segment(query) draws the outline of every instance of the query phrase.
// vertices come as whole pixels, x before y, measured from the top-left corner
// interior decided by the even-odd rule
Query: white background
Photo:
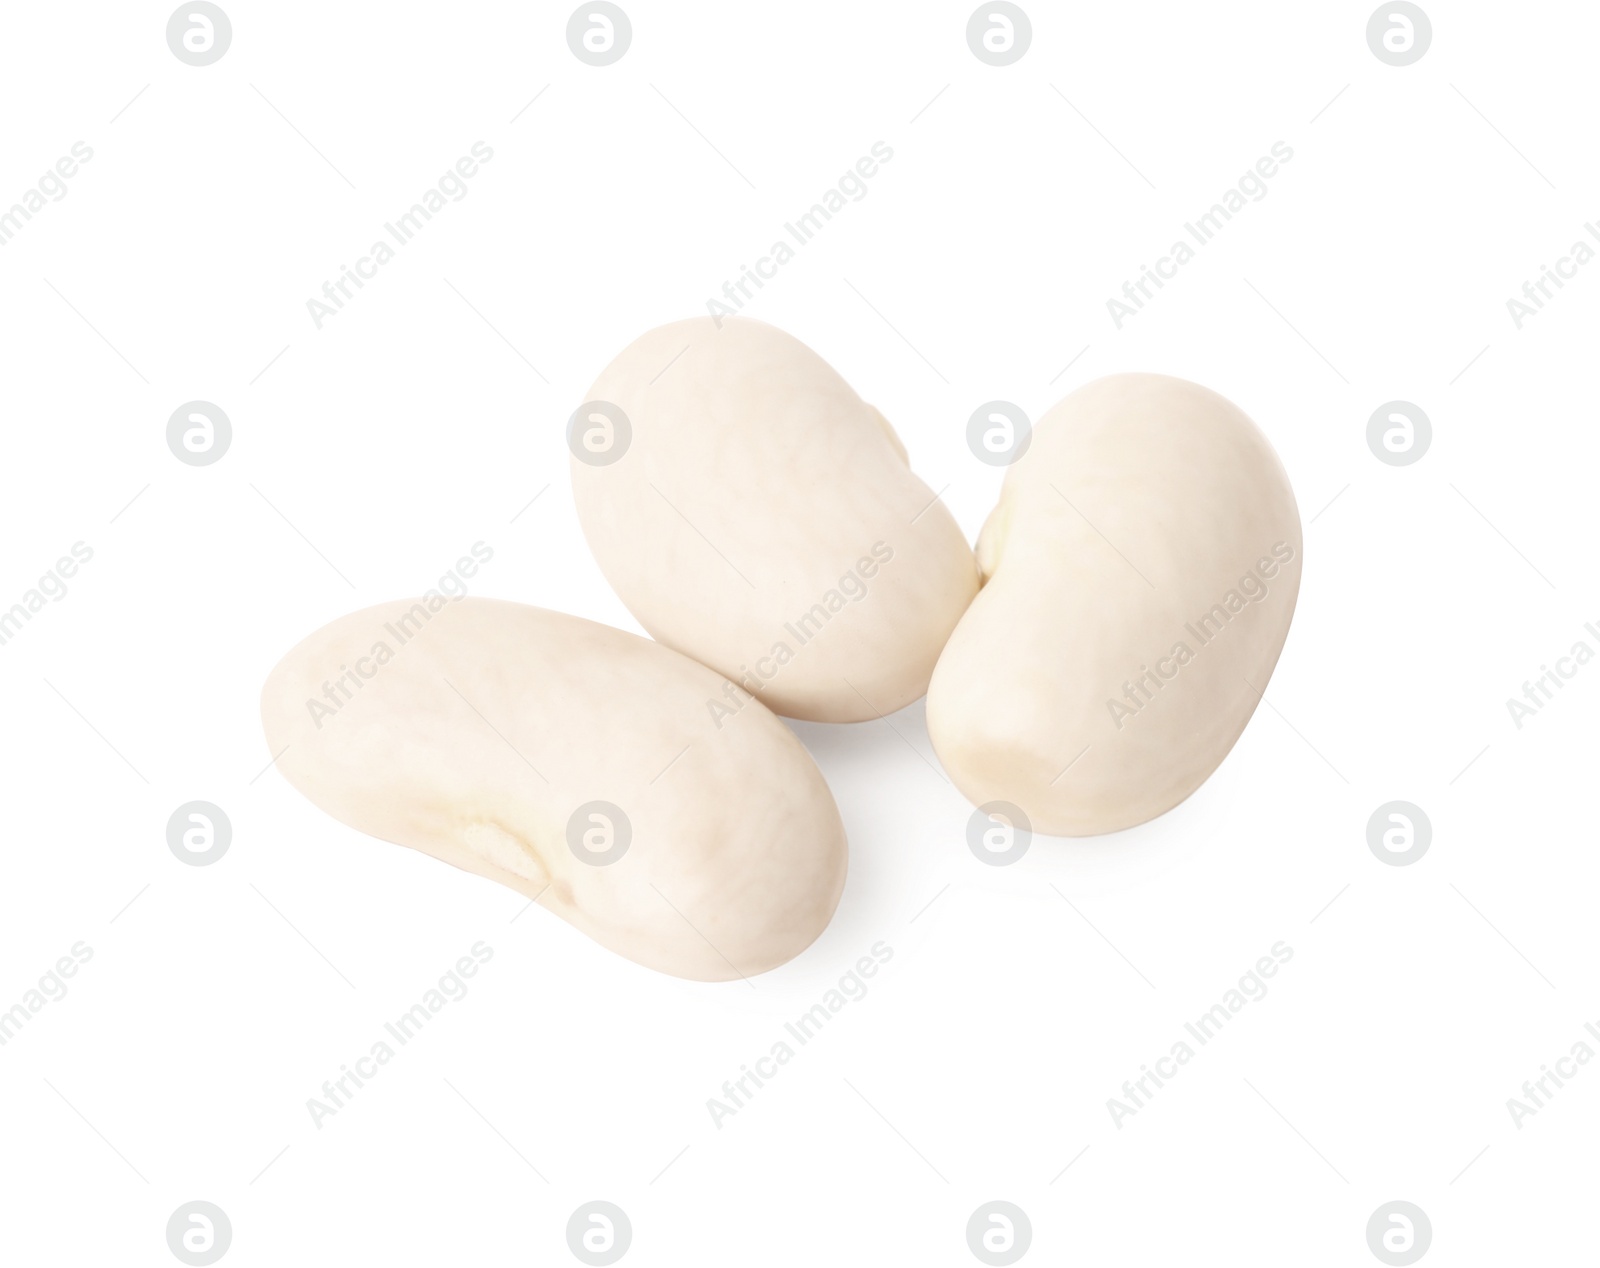
[[[220,62],[195,69],[168,51],[164,4],[10,5],[0,55],[0,205],[10,205],[79,140],[95,157],[0,252],[0,607],[16,601],[79,539],[95,557],[0,653],[0,743],[8,819],[0,881],[0,1010],[81,940],[94,958],[0,1053],[0,1208],[9,1263],[171,1265],[164,1227],[182,1202],[216,1202],[234,1226],[227,1264],[571,1264],[564,1227],[580,1202],[615,1201],[634,1226],[627,1264],[969,1264],[967,1216],[997,1197],[1029,1213],[1033,1263],[1373,1264],[1364,1227],[1380,1203],[1414,1201],[1433,1223],[1432,1263],[1589,1262],[1600,1065],[1588,1067],[1518,1130],[1505,1102],[1600,1021],[1593,804],[1595,666],[1518,731],[1504,705],[1600,618],[1592,560],[1597,262],[1518,331],[1504,303],[1600,218],[1594,139],[1600,11],[1586,5],[1431,4],[1433,46],[1410,68],[1385,66],[1366,46],[1367,4],[1031,5],[1032,47],[1010,68],[985,66],[966,47],[967,4],[628,4],[634,42],[619,63],[594,69],[568,51],[565,5],[340,6],[226,0],[234,41]],[[978,403],[1007,398],[1036,418],[1072,388],[1110,371],[1157,370],[1207,383],[1258,420],[1291,474],[1307,531],[1300,606],[1267,701],[1213,779],[1170,815],[1112,839],[1036,841],[1016,866],[988,868],[967,849],[968,806],[937,769],[918,706],[868,725],[796,725],[838,797],[851,840],[851,875],[835,921],[806,954],[747,985],[678,982],[613,956],[510,891],[342,827],[268,770],[255,702],[266,671],[303,635],[351,609],[425,590],[478,540],[495,552],[472,589],[637,629],[588,556],[569,499],[563,425],[602,366],[642,330],[695,313],[879,140],[895,157],[745,311],[803,338],[895,423],[918,472],[974,537],[1004,474],[973,459],[963,433]],[[305,1105],[479,939],[495,954],[459,1001],[319,1130]],[[1120,1128],[1105,1105],[1280,939],[1295,951],[1269,991]],[[1146,310],[1117,330],[1105,304],[1280,140],[1295,157]],[[479,140],[494,159],[338,316],[316,329],[305,304]],[[894,958],[816,1040],[719,1130],[707,1102],[880,939]],[[235,438],[215,466],[186,467],[165,446],[167,416],[195,398],[227,411]],[[1420,863],[1386,867],[1366,847],[1367,817],[1393,798],[1422,806],[1435,835]],[[1427,411],[1435,438],[1420,463],[1387,467],[1365,445],[1368,415],[1395,398]],[[194,798],[225,809],[234,841],[218,864],[187,867],[166,848],[167,816]]]

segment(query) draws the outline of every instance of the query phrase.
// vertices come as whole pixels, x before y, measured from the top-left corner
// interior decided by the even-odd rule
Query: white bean
[[[930,685],[926,715],[933,746],[956,784],[977,806],[1002,801],[1020,810],[1034,831],[1073,837],[1117,831],[1161,815],[1197,790],[1230,751],[1257,706],[1286,640],[1300,582],[1302,539],[1296,504],[1286,474],[1266,438],[1238,408],[1205,387],[1162,375],[1126,374],[1098,380],[1067,397],[1040,419],[1026,453],[1008,470],[1001,497],[979,538],[978,557],[987,581],[947,644]]]
[[[723,694],[717,674],[654,642],[571,616],[488,599],[435,600],[384,604],[337,619],[293,648],[270,674],[260,700],[266,737],[283,775],[321,809],[363,832],[422,851],[519,891],[624,957],[683,978],[717,981],[753,975],[789,960],[817,938],[838,905],[848,854],[839,810],[813,760],[789,729],[760,703],[750,703],[718,728],[708,716],[707,701]]]
[[[784,715],[823,721],[863,721],[902,707],[923,695],[940,650],[977,588],[977,571],[969,544],[944,506],[907,465],[905,451],[886,420],[812,350],[780,330],[753,320],[697,318],[651,330],[626,348],[601,374],[568,428],[575,502],[589,546],[616,593],[655,639],[697,659]]]

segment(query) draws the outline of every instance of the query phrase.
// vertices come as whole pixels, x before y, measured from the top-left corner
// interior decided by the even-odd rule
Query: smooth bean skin
[[[574,499],[583,531],[600,568],[626,606],[653,637],[717,670],[727,680],[784,715],[816,721],[864,721],[901,708],[924,694],[940,649],[978,588],[973,551],[950,513],[908,465],[905,450],[887,421],[815,352],[785,332],[749,318],[702,318],[665,325],[636,339],[600,373],[569,431]],[[621,442],[595,401],[619,409],[627,421],[627,441]]]
[[[706,982],[750,977],[792,959],[821,933],[840,899],[848,851],[840,814],[816,764],[786,725],[755,701],[718,727],[708,717],[707,700],[722,697],[722,679],[710,670],[650,640],[564,614],[490,599],[385,603],[342,617],[301,641],[271,672],[260,696],[263,727],[280,772],[320,809],[364,833],[419,850],[523,893],[619,955],[665,973]],[[625,839],[615,861],[602,860]]]
[[[1286,640],[1299,589],[1303,546],[1296,503],[1285,471],[1265,437],[1242,411],[1206,387],[1157,374],[1124,374],[1101,379],[1073,393],[1038,420],[1029,448],[1010,468],[977,547],[986,582],[943,650],[927,697],[927,722],[934,748],[956,785],[977,806],[1002,801],[1020,809],[1034,832],[1081,837],[1131,828],[1171,809],[1199,788],[1228,754],[1257,707]]]

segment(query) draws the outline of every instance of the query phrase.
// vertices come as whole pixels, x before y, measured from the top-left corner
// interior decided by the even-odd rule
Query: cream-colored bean
[[[927,721],[934,748],[958,787],[978,806],[1003,801],[1019,809],[1037,832],[1078,837],[1128,828],[1166,812],[1194,792],[1227,755],[1253,713],[1284,645],[1299,588],[1302,542],[1296,503],[1285,472],[1265,437],[1237,407],[1202,386],[1159,375],[1125,374],[1098,380],[1067,397],[1039,420],[1026,453],[1008,471],[1002,494],[979,539],[978,557],[987,581],[943,651],[928,693]]]
[[[838,809],[814,761],[788,728],[760,703],[750,703],[718,728],[708,715],[707,701],[724,697],[719,676],[664,646],[575,617],[496,600],[385,603],[338,619],[301,642],[271,672],[260,699],[266,739],[284,776],[322,810],[363,832],[422,851],[519,891],[624,957],[683,978],[717,981],[753,975],[790,960],[814,940],[830,920],[845,883],[847,849]]]
[[[898,709],[923,695],[940,650],[978,586],[973,552],[948,511],[907,465],[905,450],[885,419],[812,350],[780,330],[753,320],[696,318],[652,330],[631,344],[602,372],[568,428],[575,501],[585,535],[604,574],[630,611],[656,639],[702,662],[784,715],[823,721],[861,721]]]

